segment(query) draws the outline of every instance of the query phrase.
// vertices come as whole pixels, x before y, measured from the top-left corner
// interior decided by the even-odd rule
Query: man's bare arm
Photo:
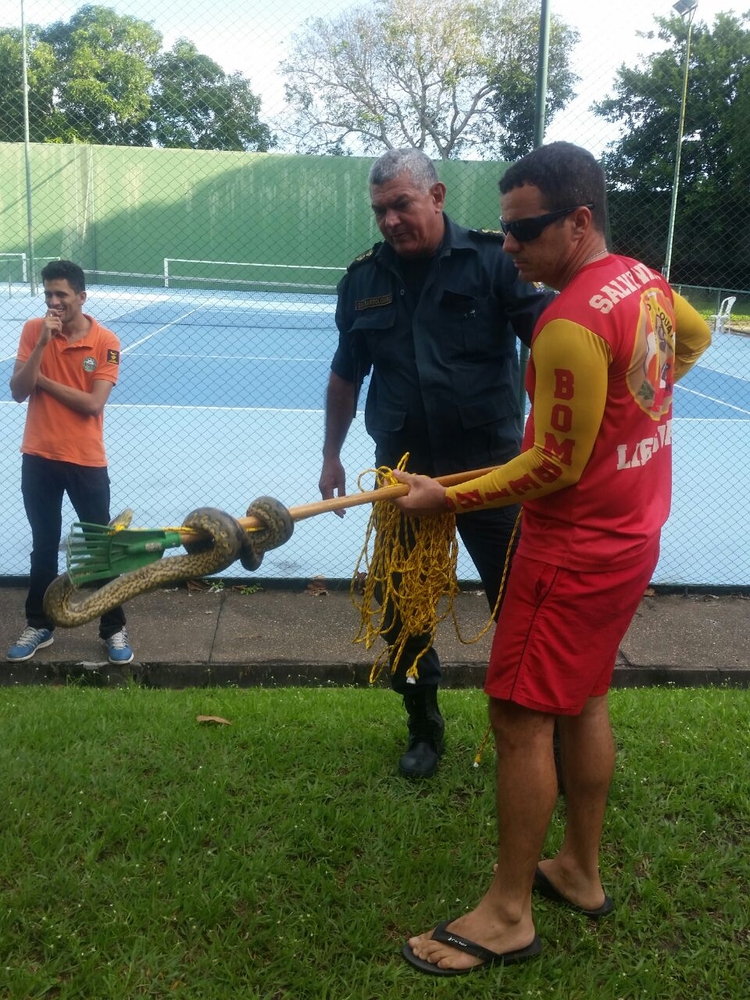
[[[37,386],[43,354],[53,335],[61,331],[62,325],[60,318],[55,313],[48,313],[43,321],[39,338],[30,355],[25,361],[17,360],[9,384],[12,397],[16,402],[24,402]]]
[[[37,389],[46,392],[71,409],[89,416],[97,416],[103,411],[114,384],[105,379],[94,379],[91,392],[82,391],[52,380],[46,376],[39,374],[37,381]]]
[[[346,474],[340,459],[341,450],[353,419],[356,394],[355,384],[345,380],[331,371],[326,397],[325,420],[325,432],[323,450],[323,465],[319,483],[321,495],[324,499],[346,495]],[[338,516],[343,516],[344,511],[337,511]]]

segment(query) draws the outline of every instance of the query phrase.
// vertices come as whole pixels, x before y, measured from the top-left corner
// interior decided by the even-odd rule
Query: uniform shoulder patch
[[[363,253],[357,256],[347,267],[347,271],[351,271],[372,258],[378,248],[383,244],[378,243]]]
[[[469,231],[471,236],[476,239],[481,240],[500,242],[504,241],[505,237],[502,230],[480,229],[471,229]]]

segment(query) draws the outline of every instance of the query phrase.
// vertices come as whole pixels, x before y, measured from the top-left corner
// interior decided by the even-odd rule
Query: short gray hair
[[[416,187],[426,192],[439,180],[435,167],[431,159],[421,150],[413,148],[391,149],[377,159],[371,166],[368,177],[368,181],[371,186],[378,186],[393,180],[405,173],[409,174]]]

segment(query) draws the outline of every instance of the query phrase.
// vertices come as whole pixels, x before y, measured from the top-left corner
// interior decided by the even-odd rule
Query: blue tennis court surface
[[[90,287],[87,310],[119,335],[122,349],[122,374],[106,409],[105,431],[113,491],[113,512],[127,506],[136,509],[134,524],[148,528],[177,524],[195,507],[212,504],[239,516],[256,496],[273,495],[291,507],[317,500],[323,432],[323,403],[331,357],[336,344],[335,297],[268,293],[207,292],[179,289],[119,289]],[[750,337],[720,335],[695,369],[677,385],[675,394],[673,514],[663,534],[662,556],[654,579],[658,583],[736,586],[750,584],[750,543],[747,532],[750,458]],[[0,302],[0,468],[6,487],[2,510],[6,542],[0,562],[0,575],[25,574],[28,567],[28,531],[20,496],[20,441],[26,408],[11,402],[8,387],[21,325],[27,317],[41,314],[43,302],[18,292]],[[266,556],[260,574],[271,577],[350,577],[360,553],[370,507],[351,509],[343,520],[330,513],[298,523],[291,542]],[[372,465],[374,450],[358,415],[343,451],[350,493],[356,491],[358,474]],[[465,580],[477,578],[472,563],[462,553],[458,575]],[[369,475],[362,487],[371,488],[373,481]]]

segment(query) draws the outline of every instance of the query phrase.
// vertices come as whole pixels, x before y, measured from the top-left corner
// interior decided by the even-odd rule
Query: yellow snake
[[[264,527],[248,533],[234,517],[216,508],[203,507],[191,512],[183,521],[183,527],[207,533],[210,537],[183,544],[188,554],[171,556],[123,574],[95,590],[80,591],[75,587],[68,573],[57,576],[47,589],[44,600],[45,613],[60,627],[76,627],[92,620],[138,595],[168,584],[206,576],[221,571],[239,559],[245,569],[253,571],[260,566],[264,552],[284,544],[292,535],[294,524],[288,510],[278,501],[269,497],[261,497],[248,506],[247,516],[258,518]]]

